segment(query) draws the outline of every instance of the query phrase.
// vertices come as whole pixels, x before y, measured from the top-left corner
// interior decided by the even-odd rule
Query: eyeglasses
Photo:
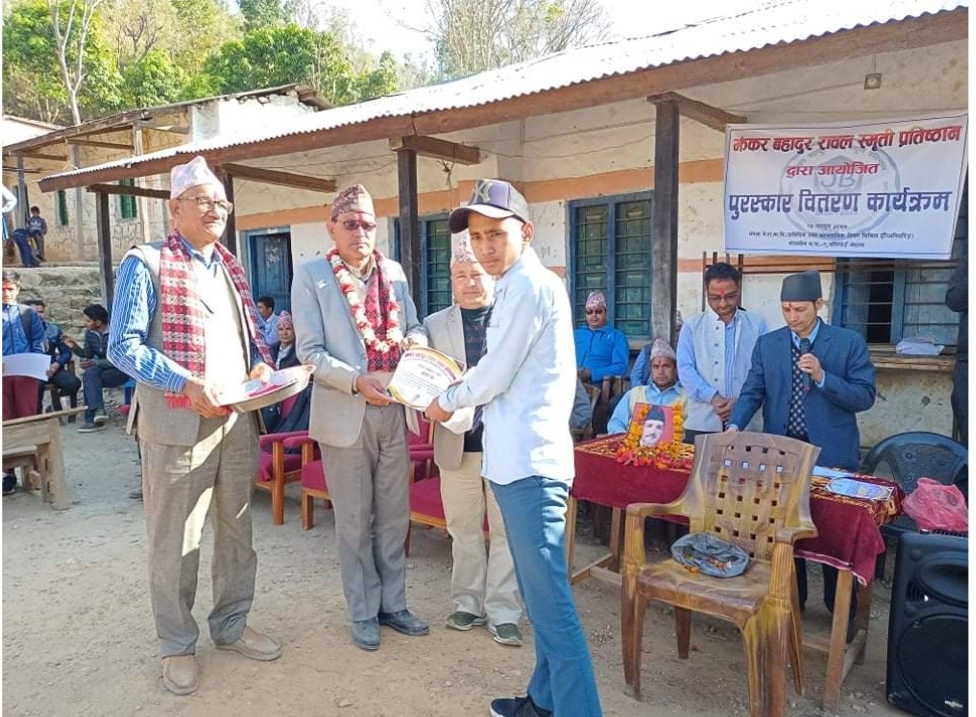
[[[375,223],[359,220],[345,220],[341,223],[344,229],[351,232],[361,229],[368,233],[373,231],[378,227]]]
[[[708,295],[707,298],[709,302],[715,303],[719,303],[724,301],[731,302],[738,300],[739,296],[739,292],[732,292],[727,294],[721,295]]]
[[[601,314],[605,313],[605,308],[594,308],[592,309],[586,309],[585,311],[587,315]]]
[[[233,212],[233,204],[225,200],[214,200],[208,197],[187,197],[185,198],[179,198],[179,201],[194,201],[199,209],[204,213],[208,213],[215,209],[226,214]]]

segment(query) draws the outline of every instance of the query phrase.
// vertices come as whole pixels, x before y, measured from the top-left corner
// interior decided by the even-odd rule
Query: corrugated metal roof
[[[421,88],[354,105],[335,108],[281,123],[272,131],[266,129],[237,132],[152,153],[60,174],[52,177],[75,176],[107,168],[131,166],[158,159],[213,150],[364,123],[381,118],[400,117],[478,106],[675,63],[800,41],[868,25],[894,22],[968,7],[968,0],[775,0],[732,16],[720,17],[657,35],[609,42],[571,50],[449,82]]]

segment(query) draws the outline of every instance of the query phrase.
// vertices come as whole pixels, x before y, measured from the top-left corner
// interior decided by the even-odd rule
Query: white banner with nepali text
[[[929,259],[949,259],[967,170],[968,114],[948,113],[939,115],[880,122],[868,121],[806,125],[729,125],[726,131],[724,212],[725,250],[730,253]]]

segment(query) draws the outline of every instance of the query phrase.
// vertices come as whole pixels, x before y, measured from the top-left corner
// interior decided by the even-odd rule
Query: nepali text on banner
[[[807,125],[729,125],[726,131],[724,214],[726,252],[849,257],[949,259],[967,168],[967,113],[947,113],[939,115],[879,122],[853,122]]]

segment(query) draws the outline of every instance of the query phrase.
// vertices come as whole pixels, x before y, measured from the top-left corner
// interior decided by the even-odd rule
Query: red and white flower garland
[[[379,340],[368,318],[351,273],[339,255],[338,251],[334,248],[326,255],[339,284],[340,289],[350,306],[354,321],[364,340],[367,347],[384,355],[399,345],[404,338],[399,323],[399,304],[387,285],[387,297],[379,296],[380,303],[387,299],[388,312],[385,324],[386,340]],[[378,260],[375,270],[380,271]]]

